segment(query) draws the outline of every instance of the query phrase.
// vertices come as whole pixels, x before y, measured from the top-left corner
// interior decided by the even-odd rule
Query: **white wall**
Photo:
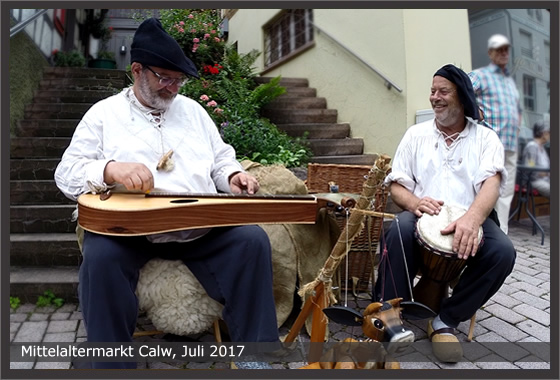
[[[317,88],[318,96],[327,98],[327,107],[338,110],[339,122],[350,122],[352,137],[364,137],[366,153],[386,153],[392,156],[406,128],[415,122],[416,110],[430,108],[428,98],[432,77],[437,69],[447,63],[453,63],[466,70],[470,70],[470,47],[467,10],[343,9],[314,9],[313,19],[316,25],[338,40],[401,88],[402,92],[387,88],[383,79],[325,35],[315,30],[315,46],[297,57],[266,73],[265,76],[308,77],[311,87]],[[229,21],[229,42],[238,41],[239,52],[247,52],[253,49],[263,50],[263,37],[262,26],[281,11],[271,10],[240,9]],[[263,68],[262,58],[258,67]]]

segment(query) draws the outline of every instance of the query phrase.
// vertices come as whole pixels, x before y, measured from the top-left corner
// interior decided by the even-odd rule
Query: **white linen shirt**
[[[87,111],[78,125],[71,141],[55,171],[55,182],[64,195],[73,200],[83,193],[100,193],[111,187],[104,183],[104,169],[109,161],[144,163],[153,174],[155,191],[203,193],[230,192],[229,175],[244,170],[236,159],[234,149],[223,141],[213,121],[203,107],[193,100],[178,94],[163,115],[163,120],[157,125],[147,108],[140,106],[130,87],[121,92],[96,103]],[[174,168],[170,172],[155,170],[160,159],[169,149],[173,149]],[[114,191],[125,190],[120,184]]]
[[[443,136],[436,126],[435,119],[430,120],[411,126],[406,132],[398,146],[392,166],[392,170],[386,178],[384,184],[388,185],[393,182],[398,183],[420,198],[427,196],[437,200],[443,200],[445,204],[459,206],[467,211],[479,192],[483,182],[497,173],[501,173],[500,194],[504,190],[507,177],[507,171],[504,166],[504,148],[497,135],[493,130],[476,124],[472,119],[467,118],[467,125],[454,142],[448,147]]]

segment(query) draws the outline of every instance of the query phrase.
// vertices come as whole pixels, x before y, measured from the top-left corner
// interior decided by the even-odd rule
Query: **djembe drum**
[[[449,296],[449,283],[459,277],[466,264],[467,260],[458,258],[457,254],[452,249],[454,234],[442,235],[440,231],[465,214],[466,210],[459,207],[443,205],[439,214],[435,215],[424,214],[416,223],[415,235],[421,247],[421,256],[420,271],[422,276],[414,287],[413,292],[415,300],[429,307],[438,314],[439,312],[441,301]],[[483,244],[483,230],[480,226],[478,237],[478,248]]]

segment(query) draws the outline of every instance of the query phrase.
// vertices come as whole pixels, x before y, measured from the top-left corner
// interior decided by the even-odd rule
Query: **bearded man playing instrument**
[[[136,31],[131,48],[131,68],[135,85],[93,105],[78,124],[71,142],[55,172],[57,187],[72,200],[85,193],[104,193],[107,189],[146,192],[157,188],[167,192],[178,193],[256,192],[259,187],[257,180],[242,169],[231,146],[224,143],[210,116],[197,102],[177,93],[188,77],[198,78],[197,70],[178,44],[163,28],[159,20],[151,18],[143,22]],[[79,299],[87,333],[87,342],[131,342],[138,316],[138,300],[135,294],[140,268],[154,257],[183,261],[200,282],[210,297],[224,305],[223,316],[232,342],[279,342],[272,282],[271,246],[268,237],[259,226],[245,226],[190,230],[135,237],[109,236],[86,231],[83,240],[83,259],[79,274]],[[91,368],[136,368],[136,362],[92,362]],[[238,362],[238,368],[271,368],[268,363]]]

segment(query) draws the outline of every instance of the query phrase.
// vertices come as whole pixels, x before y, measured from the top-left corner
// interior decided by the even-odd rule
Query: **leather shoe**
[[[455,335],[447,335],[447,333],[454,334],[456,329],[450,328],[443,328],[434,331],[432,325],[432,318],[428,322],[428,326],[427,331],[428,337],[432,343],[432,348],[434,356],[441,362],[450,363],[460,362],[463,356],[463,351],[460,343],[458,339]]]

